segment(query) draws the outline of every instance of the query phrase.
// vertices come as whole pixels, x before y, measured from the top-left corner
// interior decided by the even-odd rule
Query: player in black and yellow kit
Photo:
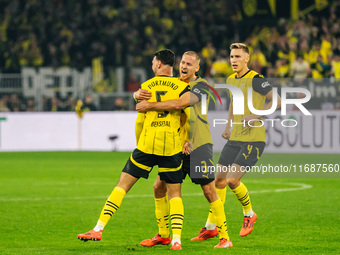
[[[182,144],[180,138],[180,110],[173,110],[159,112],[153,111],[149,111],[138,114],[136,122],[136,131],[137,147],[131,155],[124,168],[118,183],[107,200],[101,212],[98,222],[94,229],[84,234],[79,234],[78,238],[85,241],[90,240],[101,240],[102,236],[102,232],[108,221],[119,207],[125,195],[139,179],[142,177],[147,179],[154,165],[158,165],[159,169],[159,179],[165,182],[168,193],[170,208],[170,213],[173,236],[171,249],[177,250],[181,250],[181,234],[183,222],[184,212],[180,189],[182,181]],[[169,50],[162,50],[155,53],[152,63],[152,68],[155,74],[154,78],[150,79],[142,84],[141,88],[148,90],[152,95],[150,101],[154,102],[159,101],[175,99],[179,97],[190,89],[188,84],[172,76],[175,57],[173,52]]]
[[[256,222],[257,216],[252,207],[248,191],[246,187],[241,181],[241,179],[248,169],[256,164],[264,149],[266,140],[266,132],[264,126],[258,121],[262,116],[252,114],[248,107],[248,88],[252,88],[252,100],[254,108],[260,110],[267,110],[271,108],[273,99],[272,87],[264,77],[253,70],[249,70],[247,64],[249,60],[249,49],[245,44],[239,43],[235,43],[230,46],[230,57],[232,68],[235,73],[229,76],[227,80],[227,84],[236,86],[242,90],[244,97],[244,115],[233,115],[233,100],[232,95],[229,110],[228,123],[222,137],[228,140],[221,153],[218,165],[218,169],[223,169],[227,168],[227,171],[221,171],[216,173],[216,188],[221,199],[225,204],[226,194],[226,186],[228,185],[243,207],[244,219],[242,227],[240,232],[240,236],[246,236],[252,232],[254,223]],[[214,226],[216,222],[210,213],[206,225]],[[281,99],[277,95],[277,109],[281,104]],[[234,122],[232,132],[230,131],[232,123]],[[265,105],[266,99],[269,102]]]
[[[214,174],[208,171],[195,172],[195,166],[206,167],[213,166],[213,157],[212,142],[209,125],[206,114],[202,114],[202,103],[201,101],[202,95],[206,95],[209,88],[207,81],[195,75],[199,68],[200,58],[196,52],[190,51],[183,54],[180,64],[180,76],[182,81],[190,82],[191,91],[185,94],[178,99],[164,102],[154,103],[143,101],[136,106],[138,111],[156,110],[187,109],[186,107],[191,105],[190,120],[195,124],[191,124],[190,135],[193,150],[190,155],[185,156],[183,163],[184,179],[187,174],[195,184],[201,185],[204,194],[210,204],[210,210],[217,224],[210,234],[210,237],[220,235],[220,243],[214,248],[224,248],[233,247],[227,232],[226,219],[223,205],[216,192],[214,180]],[[154,238],[141,241],[141,245],[150,247],[159,244],[163,244],[164,236],[169,236],[169,230],[167,229],[168,219],[168,213],[166,194],[167,190],[165,184],[159,178],[154,185],[156,216],[159,228],[159,231]],[[202,240],[202,237],[192,238],[193,241]]]

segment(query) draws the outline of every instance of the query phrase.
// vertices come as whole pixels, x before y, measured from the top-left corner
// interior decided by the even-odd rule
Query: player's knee
[[[216,178],[215,181],[215,187],[219,189],[224,189],[226,187],[227,183],[226,178]]]
[[[233,189],[237,188],[240,184],[240,180],[236,178],[227,178],[226,180],[226,184],[232,189]]]
[[[216,193],[215,195],[216,191],[215,193],[213,192],[211,191],[213,190],[204,190],[204,195],[208,201],[210,203],[211,203],[218,199],[218,197]]]
[[[155,197],[163,197],[165,196],[167,191],[165,183],[164,183],[160,181],[156,181],[153,186]]]
[[[203,191],[204,195],[208,201],[210,203],[211,203],[215,201],[219,198],[216,191],[214,182],[211,182],[211,183],[204,185],[201,186]]]
[[[166,188],[168,192],[168,197],[169,201],[173,198],[177,197],[181,198],[181,184],[166,184]]]

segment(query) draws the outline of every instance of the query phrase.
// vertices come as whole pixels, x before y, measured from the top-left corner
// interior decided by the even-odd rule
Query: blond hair
[[[198,53],[194,51],[187,51],[183,53],[183,55],[187,55],[195,57],[198,64],[200,63],[200,57]]]
[[[247,45],[242,43],[232,43],[230,46],[230,50],[235,49],[241,49],[248,54],[249,54],[249,49]]]

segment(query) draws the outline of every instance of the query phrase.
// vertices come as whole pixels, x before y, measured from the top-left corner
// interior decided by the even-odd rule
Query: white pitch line
[[[64,200],[76,200],[101,199],[105,199],[108,197],[106,196],[97,196],[87,197],[84,196],[80,197],[49,197],[15,198],[0,198],[0,202],[6,202],[29,201],[43,201]],[[288,183],[272,182],[269,184],[280,185],[291,185],[295,187],[289,188],[270,189],[268,190],[259,190],[251,191],[248,193],[254,194],[269,193],[273,192],[276,193],[281,192],[296,191],[300,190],[309,189],[313,187],[312,185],[301,183]],[[127,197],[125,198],[134,198],[153,197],[153,194],[130,195],[129,194],[125,196]],[[202,192],[198,193],[191,193],[187,194],[185,193],[181,195],[183,196],[203,196]],[[257,183],[264,183],[264,181],[252,181],[250,182]]]

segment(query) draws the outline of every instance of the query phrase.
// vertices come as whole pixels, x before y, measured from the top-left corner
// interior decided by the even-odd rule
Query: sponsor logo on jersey
[[[170,121],[154,121],[151,123],[151,127],[170,127]]]
[[[269,82],[267,81],[261,84],[262,89],[263,88],[267,88],[266,87],[270,86]]]

